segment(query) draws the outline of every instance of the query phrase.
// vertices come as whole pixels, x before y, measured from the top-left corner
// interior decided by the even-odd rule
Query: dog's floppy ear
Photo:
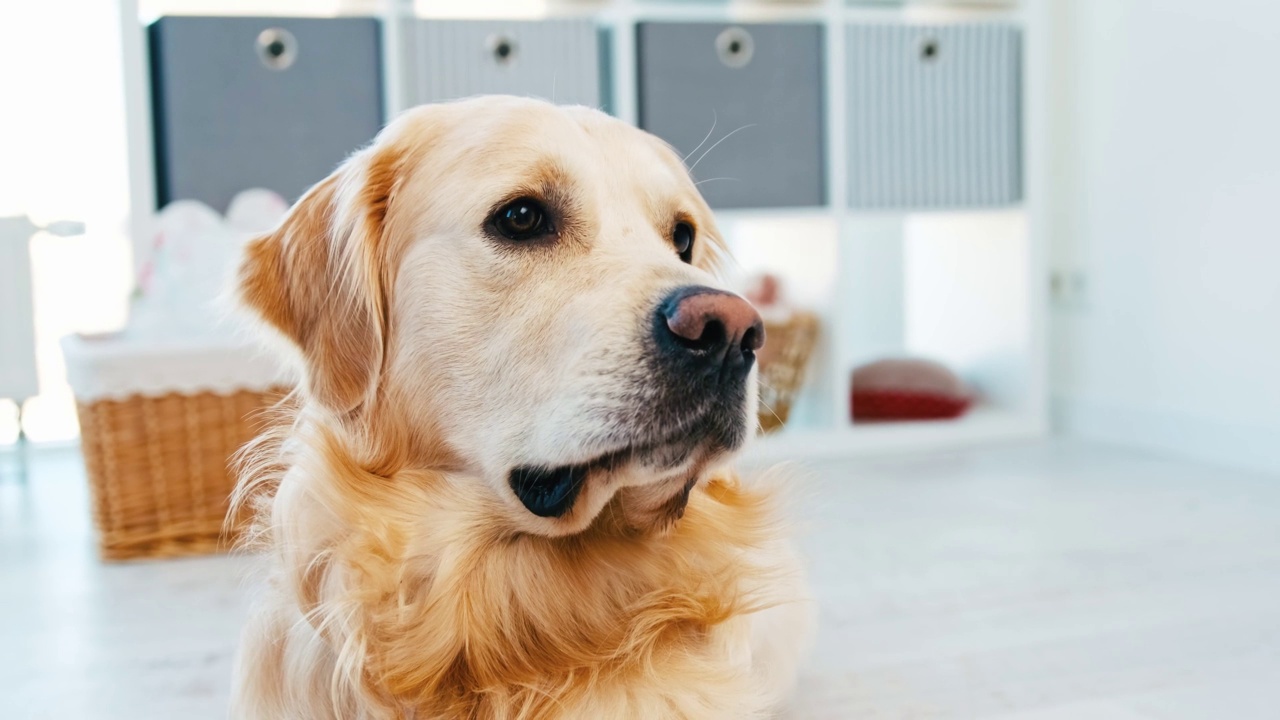
[[[373,148],[361,152],[299,199],[276,231],[248,242],[238,273],[239,300],[300,349],[305,367],[305,388],[312,398],[337,414],[350,414],[373,398],[384,354],[385,317],[382,260],[387,208],[397,185],[400,163],[392,150]]]

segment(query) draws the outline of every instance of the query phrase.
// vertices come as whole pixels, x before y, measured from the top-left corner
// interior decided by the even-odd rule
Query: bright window
[[[38,234],[32,244],[32,256],[40,395],[26,403],[26,428],[34,441],[65,441],[78,435],[73,399],[67,386],[58,342],[68,332],[106,330],[123,324],[130,282],[128,242],[124,227],[128,207],[124,115],[116,3],[99,0],[42,0],[0,4],[0,94],[0,216],[28,214],[39,223],[59,219],[83,220],[87,225],[86,235],[67,239]],[[0,443],[12,440],[16,432],[12,406],[0,407]]]

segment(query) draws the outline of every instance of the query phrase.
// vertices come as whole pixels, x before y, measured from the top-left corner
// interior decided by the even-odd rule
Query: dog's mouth
[[[635,449],[628,448],[609,453],[588,462],[549,468],[537,466],[521,466],[512,470],[509,476],[509,484],[519,500],[532,514],[546,518],[559,518],[568,513],[590,476],[595,472],[613,470],[630,462],[636,455]]]
[[[620,449],[608,452],[584,462],[556,466],[544,465],[525,465],[517,467],[509,473],[508,482],[516,497],[534,515],[545,518],[561,518],[570,512],[581,492],[592,476],[613,473],[626,468],[639,466],[659,477],[678,471],[693,459],[700,463],[717,455],[735,450],[742,445],[746,430],[732,428],[733,423],[716,424],[699,423],[693,428],[686,428],[686,432],[663,440],[628,444]]]

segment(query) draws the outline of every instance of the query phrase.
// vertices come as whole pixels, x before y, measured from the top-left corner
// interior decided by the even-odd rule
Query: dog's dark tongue
[[[529,511],[540,517],[560,517],[569,511],[586,479],[589,470],[583,466],[569,466],[551,469],[534,467],[518,467],[510,473],[509,483],[516,495]]]

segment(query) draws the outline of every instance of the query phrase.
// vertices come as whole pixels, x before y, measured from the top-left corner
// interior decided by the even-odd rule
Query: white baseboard
[[[1124,445],[1181,456],[1212,464],[1280,475],[1280,429],[1226,423],[1199,417],[1166,413],[1084,399],[1055,396],[1052,405],[1054,428],[1062,433],[1090,440]]]

